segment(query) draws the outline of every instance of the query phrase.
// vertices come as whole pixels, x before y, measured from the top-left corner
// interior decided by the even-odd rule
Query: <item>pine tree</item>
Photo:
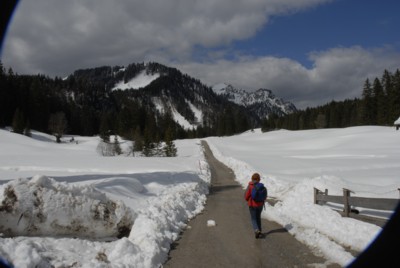
[[[162,156],[164,155],[163,148],[163,144],[161,140],[157,140],[156,142],[153,142],[153,156]]]
[[[168,128],[165,137],[165,142],[164,153],[166,157],[175,157],[177,154],[177,149],[174,142],[173,141],[173,132],[172,128]]]
[[[143,147],[142,152],[144,156],[148,157],[153,156],[153,152],[154,146],[152,142],[151,137],[150,131],[147,127],[144,132],[143,143]]]
[[[326,122],[326,118],[325,114],[319,113],[317,117],[316,118],[315,122],[315,126],[317,129],[324,128],[325,128],[327,124]]]
[[[388,105],[387,114],[387,123],[389,124],[393,124],[393,123],[400,115],[400,73],[398,69],[392,76],[388,71],[385,70],[385,71],[382,78],[382,84],[384,88],[387,95],[387,107]]]
[[[393,77],[393,92],[391,98],[393,98],[392,103],[392,109],[391,107],[392,112],[390,118],[392,124],[394,120],[396,120],[400,115],[400,70],[398,69],[397,69]]]
[[[386,109],[386,100],[384,91],[381,83],[379,79],[375,78],[373,86],[374,97],[375,109],[375,123],[379,125],[384,125],[385,123]]]
[[[133,146],[133,150],[134,152],[137,151],[139,152],[143,150],[143,139],[141,133],[140,128],[141,127],[137,126],[133,135],[133,141],[134,145]]]
[[[14,114],[12,126],[13,130],[13,132],[20,134],[24,134],[23,133],[25,126],[24,118],[23,113],[19,110],[21,109],[17,108]]]
[[[108,120],[108,116],[105,114],[103,114],[101,118],[100,127],[99,126],[100,138],[105,142],[110,142],[110,128]]]
[[[7,125],[8,117],[7,115],[9,112],[7,103],[9,103],[9,98],[8,100],[9,92],[7,82],[6,72],[1,61],[0,62],[0,127],[4,127]]]
[[[361,109],[362,117],[362,124],[374,124],[375,114],[375,106],[374,101],[373,90],[369,81],[369,79],[367,79],[364,84],[364,86],[362,94],[362,111]]]

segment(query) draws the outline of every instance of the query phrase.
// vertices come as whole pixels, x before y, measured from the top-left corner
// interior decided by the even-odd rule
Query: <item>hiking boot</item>
[[[258,230],[256,230],[255,233],[255,237],[256,239],[260,237],[261,237],[261,232]]]

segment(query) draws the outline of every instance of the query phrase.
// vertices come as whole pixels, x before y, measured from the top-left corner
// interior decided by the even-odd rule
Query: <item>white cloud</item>
[[[181,60],[190,58],[194,48],[199,46],[206,47],[225,46],[234,41],[248,38],[256,34],[267,22],[269,16],[306,8],[328,1],[324,0],[283,1],[269,0],[239,0],[233,2],[229,0],[211,0],[193,1],[173,0],[165,1],[155,0],[137,1],[125,0],[113,1],[101,0],[71,1],[55,0],[37,0],[35,1],[21,1],[13,19],[4,47],[3,62],[21,73],[32,73],[45,72],[46,74],[63,76],[79,68],[139,62],[161,55],[168,55],[169,59]],[[21,51],[19,47],[14,45],[17,40],[23,40],[29,49],[26,53],[30,57],[20,57]]]
[[[271,16],[288,14],[315,7],[332,0],[209,0],[195,1],[173,0],[166,1],[156,0],[137,1],[123,0],[116,1],[101,0],[71,1],[55,0],[38,0],[34,1],[21,1],[13,19],[4,47],[2,62],[5,67],[11,67],[18,73],[57,75],[63,77],[80,68],[88,68],[106,65],[126,65],[133,62],[154,61],[174,66],[210,85],[221,82],[226,82],[245,89],[269,88],[278,96],[294,102],[297,107],[322,104],[333,99],[338,100],[360,96],[363,83],[367,77],[374,78],[381,75],[384,69],[392,71],[399,67],[399,53],[387,47],[373,50],[360,47],[342,47],[313,52],[308,55],[314,66],[309,68],[292,59],[267,56],[237,55],[230,45],[234,42],[255,36],[259,30],[267,24]],[[199,57],[203,62],[192,60]]]
[[[380,78],[385,69],[393,72],[399,67],[400,53],[393,50],[389,47],[369,50],[358,47],[349,48],[334,48],[329,50],[311,53],[310,58],[314,65],[309,69],[297,62],[286,58],[266,57],[241,57],[234,60],[220,60],[204,63],[191,63],[177,65],[182,71],[198,78],[210,86],[222,82],[230,83],[235,86],[247,90],[255,90],[261,88],[269,88],[278,96],[294,102],[300,108],[324,104],[332,100],[342,100],[360,97],[363,85],[366,79]]]

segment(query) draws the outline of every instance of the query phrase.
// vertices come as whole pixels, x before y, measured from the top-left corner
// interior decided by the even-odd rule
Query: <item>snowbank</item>
[[[166,261],[171,244],[178,236],[189,220],[204,209],[210,178],[210,172],[198,140],[176,141],[179,156],[174,158],[158,157],[148,158],[120,156],[116,157],[101,157],[96,152],[96,147],[99,141],[98,137],[75,137],[76,143],[68,143],[56,144],[53,137],[33,131],[32,138],[0,129],[0,200],[0,257],[9,261],[17,268],[55,267],[159,267]],[[40,173],[47,175],[34,175]]]
[[[341,195],[344,188],[353,190],[357,196],[388,198],[398,198],[398,174],[400,151],[397,133],[388,127],[352,127],[354,128],[301,131],[289,131],[283,130],[265,133],[258,130],[230,137],[219,138],[215,137],[207,138],[215,157],[233,170],[239,183],[245,188],[250,179],[251,174],[258,171],[261,175],[261,181],[267,186],[270,197],[278,199],[274,207],[267,205],[261,216],[279,223],[300,241],[313,249],[316,254],[322,255],[329,260],[344,266],[351,262],[354,258],[346,249],[351,249],[357,252],[363,251],[381,231],[381,227],[349,218],[344,218],[330,207],[313,204],[313,187],[323,190],[328,189],[331,195]],[[374,212],[369,209],[359,208],[360,214]],[[386,218],[390,218],[391,212],[387,211]],[[384,215],[382,211],[376,215]]]
[[[120,237],[129,232],[133,223],[133,213],[122,202],[109,199],[105,194],[88,185],[77,187],[70,184],[57,182],[53,179],[43,176],[36,176],[31,179],[20,179],[9,182],[2,187],[4,190],[0,195],[1,204],[0,209],[0,218],[1,216],[0,228],[5,236],[71,236],[85,238]]]

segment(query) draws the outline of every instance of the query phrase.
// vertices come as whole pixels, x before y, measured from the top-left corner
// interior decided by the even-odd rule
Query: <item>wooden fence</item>
[[[351,207],[359,207],[380,210],[390,211],[394,211],[400,199],[377,198],[373,198],[359,197],[350,196],[350,193],[355,193],[347,189],[343,189],[343,196],[328,195],[328,191],[327,188],[324,192],[314,188],[314,204],[324,204],[327,202],[342,204],[344,207],[343,216],[350,217]]]

